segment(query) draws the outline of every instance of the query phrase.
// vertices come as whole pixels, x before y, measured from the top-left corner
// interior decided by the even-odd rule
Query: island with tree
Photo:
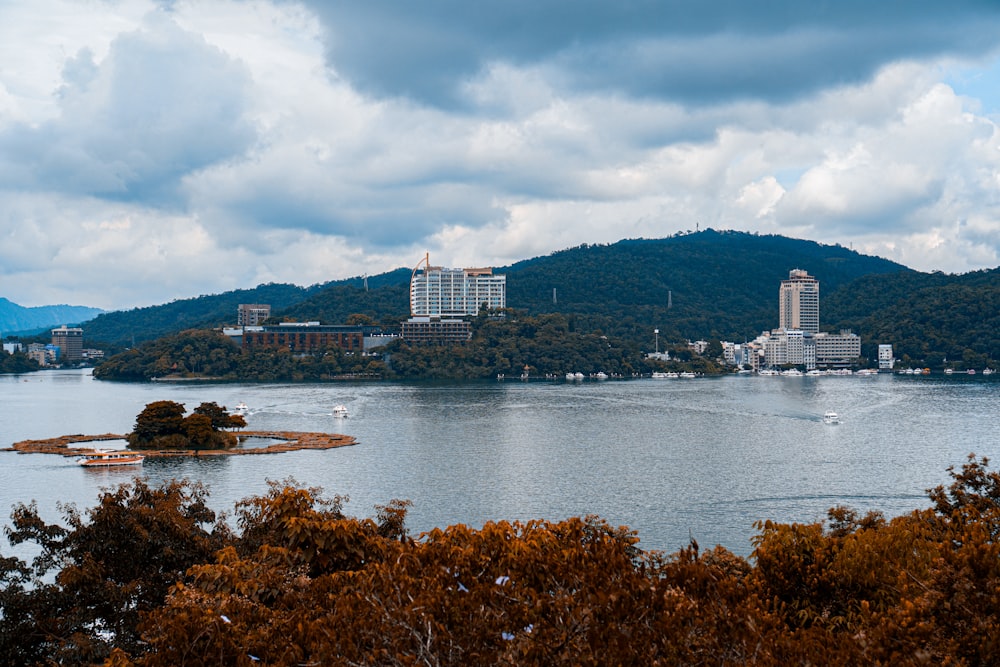
[[[47,439],[19,441],[9,449],[23,453],[44,453],[76,456],[92,453],[93,449],[79,446],[88,443],[113,440],[125,440],[132,450],[141,450],[145,457],[235,454],[265,454],[307,449],[326,449],[355,444],[354,438],[340,434],[317,432],[275,431],[243,431],[247,421],[240,415],[229,413],[226,407],[212,402],[203,402],[187,416],[183,404],[163,399],[146,405],[137,417],[134,430],[127,434],[106,433],[97,435],[65,435]],[[243,448],[240,444],[251,438],[274,440],[272,444],[261,447]]]

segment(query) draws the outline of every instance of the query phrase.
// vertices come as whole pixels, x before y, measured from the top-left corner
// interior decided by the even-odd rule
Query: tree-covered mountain
[[[272,305],[272,312],[286,308],[304,299],[320,287],[305,288],[289,284],[264,284],[252,289],[235,290],[216,295],[207,295],[175,301],[166,304],[101,314],[83,325],[85,341],[122,347],[176,333],[187,329],[216,327],[236,324],[238,305],[242,303],[266,303]]]
[[[821,306],[836,314],[838,326],[853,329],[863,337],[863,355],[873,358],[878,343],[893,344],[896,355],[905,361],[931,367],[981,368],[1000,360],[1000,268],[957,275],[912,272],[887,276],[865,276],[849,284],[821,302]]]
[[[821,281],[821,321],[832,322],[841,319],[837,312],[825,317],[823,295],[834,293],[844,285],[862,276],[912,272],[902,265],[881,258],[863,255],[838,245],[828,245],[778,236],[708,230],[662,239],[625,240],[614,244],[582,246],[517,263],[501,271],[507,274],[508,305],[537,313],[556,312],[576,314],[578,326],[602,329],[628,339],[650,341],[654,327],[666,338],[746,340],[778,325],[777,298],[780,281],[788,278],[790,269],[802,268]]]
[[[650,351],[654,329],[659,329],[660,344],[694,339],[744,341],[778,325],[777,298],[779,284],[793,268],[804,269],[821,281],[820,329],[832,331],[848,327],[863,337],[865,355],[871,357],[877,343],[893,343],[897,355],[932,366],[945,362],[977,366],[1000,356],[1000,269],[957,275],[918,272],[886,259],[863,255],[844,247],[779,236],[708,230],[661,239],[632,239],[604,245],[584,245],[494,269],[507,275],[507,305],[530,317],[559,312],[566,317],[569,332],[605,334]],[[86,339],[128,344],[188,329],[234,324],[238,303],[271,303],[273,316],[289,320],[341,323],[356,315],[393,330],[409,314],[408,287],[411,269],[399,269],[365,279],[358,277],[305,288],[288,285],[268,285],[123,312],[105,314],[84,325]]]
[[[60,305],[25,307],[14,303],[0,296],[0,333],[7,334],[32,331],[65,325],[72,325],[89,320],[103,313],[101,309],[82,306]]]

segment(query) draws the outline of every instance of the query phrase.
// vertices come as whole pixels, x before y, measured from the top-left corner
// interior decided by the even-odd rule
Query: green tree
[[[147,446],[157,439],[175,435],[183,433],[184,410],[184,404],[164,400],[148,404],[138,416],[133,431],[126,437],[132,447],[140,447]]]

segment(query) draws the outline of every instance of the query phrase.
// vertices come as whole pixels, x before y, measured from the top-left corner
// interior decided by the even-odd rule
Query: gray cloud
[[[466,105],[461,86],[496,63],[550,67],[567,89],[600,91],[702,104],[741,99],[789,100],[828,86],[863,81],[889,61],[951,54],[978,55],[995,47],[1000,23],[1000,6],[983,2],[888,1],[847,0],[831,4],[790,0],[763,4],[732,0],[697,3],[655,0],[621,3],[586,0],[475,2],[441,0],[413,3],[402,0],[374,0],[362,3],[329,3],[313,0],[307,2],[325,22],[330,66],[359,89],[379,97],[409,97],[426,104],[447,108]]]

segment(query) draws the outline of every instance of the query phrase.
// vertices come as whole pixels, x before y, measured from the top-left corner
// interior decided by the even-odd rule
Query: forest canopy
[[[12,545],[33,544],[37,555],[27,562],[15,557],[0,558],[0,653],[14,664],[195,665],[606,665],[784,665],[789,664],[1000,665],[1000,543],[1000,474],[972,455],[948,484],[929,491],[930,507],[890,519],[835,506],[825,521],[803,525],[760,521],[749,560],[718,547],[702,550],[695,542],[673,554],[641,551],[636,533],[591,516],[560,521],[490,522],[478,529],[457,525],[411,537],[405,526],[407,502],[395,500],[377,508],[373,519],[346,516],[343,499],[288,481],[271,483],[267,493],[238,502],[231,522],[207,509],[207,491],[196,483],[168,481],[155,488],[140,479],[101,493],[97,505],[83,513],[64,507],[64,523],[46,523],[33,504],[15,506],[6,533]]]

